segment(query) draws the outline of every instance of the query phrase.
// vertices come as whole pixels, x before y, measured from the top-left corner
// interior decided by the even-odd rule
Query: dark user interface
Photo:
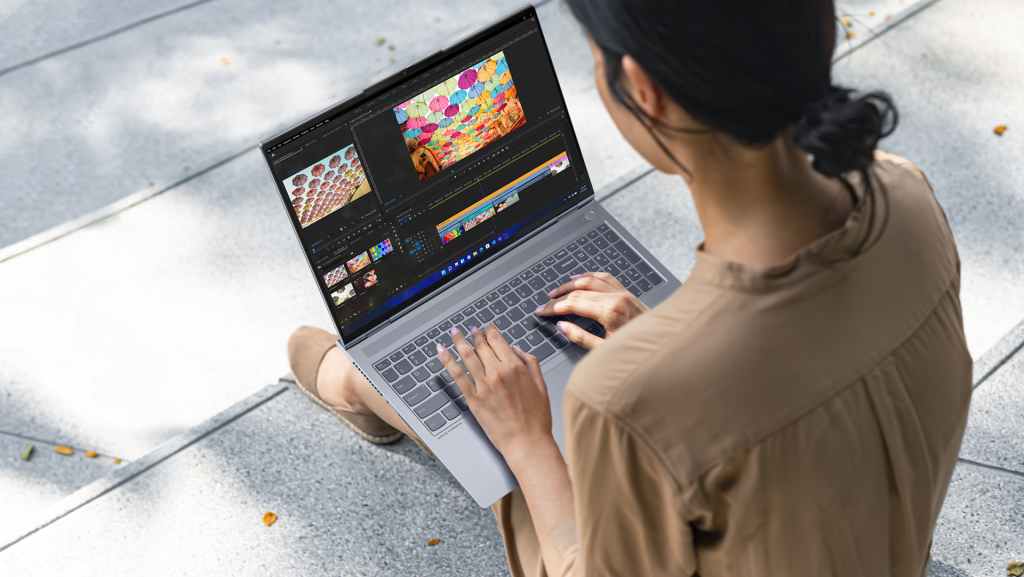
[[[266,150],[323,290],[345,335],[350,335],[424,289],[480,259],[508,239],[515,225],[584,183],[585,177],[559,89],[536,22],[529,18],[462,51],[389,89],[388,93],[336,117],[329,118]]]

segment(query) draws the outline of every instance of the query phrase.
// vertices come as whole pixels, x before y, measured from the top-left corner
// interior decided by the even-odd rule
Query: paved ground
[[[71,0],[19,2],[0,6],[0,198],[0,373],[0,506],[10,518],[9,532],[73,511],[0,554],[0,564],[18,574],[111,573],[446,574],[457,571],[504,574],[500,543],[487,512],[476,508],[446,472],[405,442],[387,450],[368,446],[285,384],[268,394],[263,386],[287,371],[283,341],[298,323],[329,327],[253,144],[261,137],[516,7],[517,3],[452,1],[438,23],[427,19],[410,35],[407,20],[420,4],[400,1],[394,9],[224,0],[167,3],[102,0],[84,8]],[[848,1],[843,5],[857,37],[843,43],[836,81],[859,87],[889,89],[903,112],[901,129],[882,146],[922,165],[946,210],[962,253],[964,316],[971,352],[989,367],[1024,341],[1024,330],[1011,331],[1024,316],[1024,191],[1022,183],[1024,48],[1015,40],[1024,7],[1012,0]],[[1024,560],[1024,437],[1024,360],[1021,352],[981,384],[976,393],[967,438],[935,540],[935,575],[995,575],[1011,559]],[[541,18],[596,187],[605,205],[679,277],[687,276],[700,235],[693,207],[678,179],[655,174],[618,137],[594,90],[588,48],[563,8],[553,2],[540,7]],[[136,206],[79,230],[66,224],[126,198]],[[257,521],[268,508],[282,517],[270,530]],[[31,441],[40,449],[28,464],[16,456]],[[365,23],[342,35],[323,22]],[[71,234],[40,246],[54,225]],[[77,448],[73,458],[52,453],[57,442]],[[93,500],[114,478],[126,482]],[[1001,138],[991,132],[997,123],[1012,126]],[[225,424],[212,416],[226,410],[236,419]],[[422,546],[432,536],[444,540],[436,549]],[[104,455],[93,461],[82,455],[89,448]]]

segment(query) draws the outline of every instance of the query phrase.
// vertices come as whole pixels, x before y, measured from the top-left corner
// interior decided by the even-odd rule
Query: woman
[[[669,300],[649,311],[608,275],[587,273],[556,289],[538,315],[576,314],[596,319],[608,329],[605,340],[563,323],[566,336],[591,351],[576,368],[563,399],[567,463],[551,438],[549,399],[535,358],[509,347],[492,325],[474,333],[475,352],[460,333],[452,336],[475,384],[445,351],[440,356],[466,396],[471,409],[522,485],[494,506],[513,575],[926,575],[934,526],[953,470],[968,411],[971,366],[960,318],[958,257],[947,223],[920,169],[899,157],[874,152],[876,142],[895,126],[895,109],[884,94],[855,95],[831,84],[834,11],[830,1],[748,2],[655,2],[651,0],[566,0],[592,42],[597,89],[622,134],[653,166],[687,181],[705,234],[691,276]],[[332,344],[333,336],[302,328],[289,346],[297,379],[369,437],[385,442],[408,430]]]

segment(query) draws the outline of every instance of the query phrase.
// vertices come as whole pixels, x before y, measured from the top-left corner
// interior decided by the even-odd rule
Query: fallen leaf
[[[1006,568],[1007,576],[1020,577],[1024,574],[1024,562],[1010,562]]]
[[[21,453],[20,458],[24,461],[28,461],[34,449],[34,445],[29,444]]]
[[[875,14],[875,12],[873,11],[869,11],[867,14],[868,17],[873,17]]]
[[[998,135],[1002,135],[1007,129],[1007,125],[1000,125],[994,128],[994,133]]]
[[[264,516],[262,520],[265,525],[270,526],[277,520],[277,516],[275,513],[267,511]]]
[[[98,453],[90,450],[85,453],[85,456],[89,458],[94,458],[98,457]]]
[[[73,455],[73,451],[70,447],[66,446],[57,446],[54,448],[55,452],[65,455]]]
[[[229,65],[229,60],[226,58],[221,58],[220,60],[221,64],[225,66]]]
[[[844,26],[846,27],[850,27],[851,26],[851,22],[849,18],[847,16],[843,15],[841,18]]]
[[[384,44],[385,40],[384,38],[378,38],[376,39],[376,43],[378,46]]]
[[[891,19],[892,15],[891,13],[887,13],[885,16],[885,20]]]
[[[116,464],[120,464],[121,460],[122,459],[118,458],[114,460],[115,465]]]
[[[846,37],[847,39],[851,39],[856,38],[856,33],[852,31],[847,31],[846,33]]]
[[[433,539],[428,542],[428,546],[435,546],[439,544],[441,540],[437,539]]]
[[[389,51],[394,51],[395,49],[394,45],[389,45],[388,48]]]

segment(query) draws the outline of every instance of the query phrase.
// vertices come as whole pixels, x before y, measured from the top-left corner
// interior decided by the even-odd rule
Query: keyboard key
[[[502,315],[495,318],[493,322],[496,328],[500,331],[505,331],[510,325],[511,327],[512,322],[506,315]]]
[[[559,333],[550,338],[550,342],[558,349],[564,348],[569,343],[568,339]]]
[[[560,285],[557,283],[552,283],[552,284],[545,287],[543,294],[546,295],[550,294],[553,290],[557,289]]]
[[[462,392],[459,387],[455,384],[451,384],[445,389],[445,393],[452,399],[462,396]]]
[[[412,376],[419,382],[422,382],[426,380],[431,377],[430,371],[423,367],[418,367],[412,372]]]
[[[519,278],[524,281],[528,280],[534,276],[533,272],[529,270],[527,270],[520,274]]]
[[[381,374],[389,383],[393,383],[399,376],[397,372],[393,369],[387,369],[381,372]]]
[[[548,338],[552,337],[559,332],[553,323],[547,322],[541,322],[538,329],[542,335]]]
[[[477,310],[484,309],[487,305],[488,304],[486,299],[480,299],[474,303],[474,305]]]
[[[516,345],[520,347],[521,350],[525,352],[529,352],[531,350],[532,346],[526,340],[522,340],[516,343]]]
[[[466,318],[463,324],[464,334],[468,335],[471,334],[471,327],[480,327],[481,323],[476,316],[471,316]]]
[[[540,273],[545,267],[543,263],[538,263],[531,267],[531,271],[535,273]]]
[[[534,291],[542,289],[546,282],[544,278],[539,276],[532,278],[528,283],[529,287],[533,289]]]
[[[495,315],[492,311],[487,308],[482,309],[477,315],[478,318],[482,324],[491,322]]]
[[[496,291],[494,291],[486,295],[486,299],[488,302],[492,302],[496,300],[500,297],[499,293]]]
[[[637,263],[641,261],[641,257],[627,245],[621,241],[620,242],[616,242],[614,246],[632,263]]]
[[[589,243],[589,241],[586,236],[582,236],[575,241],[578,245],[582,246],[588,243]]]
[[[587,233],[586,237],[592,240],[599,236],[600,233],[596,230],[592,230]]]
[[[633,287],[628,287],[628,290],[638,298],[642,296],[642,291],[638,290],[640,289],[635,286],[631,286]]]
[[[610,228],[607,224],[602,224],[597,227],[597,231],[602,233],[606,232],[611,229]]]
[[[564,248],[571,253],[579,249],[579,246],[575,243],[570,243]]]
[[[452,401],[463,411],[468,411],[469,409],[468,404],[465,399],[465,397],[460,397]]]
[[[420,350],[428,357],[435,357],[437,354],[436,347],[435,343],[431,342],[425,346]]]
[[[640,262],[635,265],[638,270],[652,283],[656,285],[664,281],[646,262]]]
[[[553,255],[556,260],[561,260],[565,258],[569,254],[567,250],[563,249],[560,250],[556,252]]]
[[[430,339],[436,339],[440,334],[440,330],[436,328],[432,329],[426,333],[426,336]]]
[[[534,302],[537,306],[541,306],[545,304],[550,301],[550,297],[549,297],[547,292],[539,292],[533,298]]]
[[[510,306],[517,304],[521,300],[519,296],[514,293],[510,293],[502,297],[503,302]]]
[[[629,287],[632,283],[632,282],[628,277],[623,274],[621,274],[615,278],[625,287]]]
[[[604,334],[603,326],[596,322],[592,322],[587,326],[583,329],[596,336],[600,337]]]
[[[643,279],[643,275],[637,270],[632,268],[624,272],[632,281],[636,282]]]
[[[569,274],[565,274],[557,280],[561,284],[565,284],[571,281],[572,280]]]
[[[526,336],[526,340],[533,346],[538,346],[544,342],[544,337],[538,331],[534,331]]]
[[[526,335],[528,331],[518,324],[508,329],[508,334],[515,339],[519,339]]]
[[[623,257],[619,257],[613,261],[616,266],[623,270],[630,268],[629,262]]]
[[[435,412],[448,403],[448,397],[442,393],[440,393],[435,395],[426,401],[418,405],[414,410],[419,417],[423,419]]]
[[[450,403],[442,409],[440,414],[449,420],[456,419],[461,413],[461,409],[457,408],[459,407],[453,403]],[[431,417],[432,420],[435,417]]]
[[[592,244],[588,244],[583,247],[583,249],[588,255],[593,256],[597,255],[601,251],[599,251],[598,247]]]
[[[569,272],[573,275],[581,275],[586,272],[588,272],[588,271],[587,267],[580,265]]]
[[[389,358],[390,360],[394,362],[400,360],[404,356],[402,352],[400,351],[396,351],[396,352],[392,354]]]
[[[489,305],[490,310],[494,312],[495,314],[499,314],[505,311],[509,307],[505,303],[501,301],[497,301]]]
[[[447,384],[441,376],[437,375],[432,375],[426,383],[432,391],[436,391],[440,390],[446,386]]]
[[[411,363],[407,360],[403,359],[394,365],[394,368],[400,373],[398,374],[404,375],[410,371],[413,367]]]
[[[409,343],[401,349],[401,353],[402,352],[407,355],[415,351],[417,347],[417,345],[413,343]]]
[[[508,283],[508,287],[515,288],[522,284],[522,280],[518,278],[514,278],[513,280]]]
[[[643,278],[636,282],[636,286],[642,290],[646,292],[652,290],[653,286],[650,282]]]
[[[531,353],[537,358],[538,362],[542,361],[554,353],[555,351],[554,347],[550,344],[545,342],[534,348]]]
[[[582,262],[588,260],[588,254],[583,250],[578,250],[572,253],[577,260]]]
[[[410,406],[414,406],[426,400],[430,395],[430,391],[428,387],[420,385],[422,386],[417,387],[409,393],[403,397],[406,403]]]
[[[610,231],[603,233],[603,237],[609,241],[610,242],[615,242],[619,240],[618,236],[615,232],[611,231]]]
[[[530,296],[535,290],[525,284],[515,289],[516,294],[522,298],[526,298]]]
[[[416,383],[411,376],[408,376],[393,384],[392,385],[393,389],[399,394],[403,394],[407,392],[414,387]]]
[[[449,319],[453,325],[457,325],[463,321],[464,317],[461,313],[455,315]]]
[[[515,322],[521,320],[525,315],[519,308],[513,308],[508,311],[507,316]]]
[[[426,363],[426,368],[432,372],[432,373],[436,373],[444,369],[444,365],[440,359],[435,358]]]
[[[448,330],[453,326],[451,322],[447,321],[443,321],[445,322],[440,323],[437,328],[443,333],[447,333]]]
[[[545,281],[549,283],[554,282],[559,276],[557,272],[553,269],[549,269],[544,270],[541,274],[541,278]]]
[[[600,249],[606,249],[610,246],[608,242],[604,239],[599,237],[599,238],[594,239],[594,244]]]
[[[386,359],[383,360],[374,365],[374,368],[380,371],[390,366],[391,362],[390,360]]]
[[[594,260],[599,266],[604,267],[610,264],[611,260],[606,256],[602,254],[598,254],[594,256]]]
[[[571,270],[576,264],[576,260],[570,256],[560,261],[553,268],[560,274],[564,274]]]
[[[498,292],[503,295],[508,293],[511,289],[511,287],[507,285],[502,285],[502,286],[498,288]]]
[[[422,351],[416,350],[407,357],[407,360],[411,361],[415,365],[420,365],[426,361],[427,357]]]
[[[441,344],[446,347],[453,347],[453,341],[450,333],[446,332],[439,337],[437,341]]]
[[[518,305],[518,308],[524,312],[525,314],[529,314],[533,313],[536,307],[532,298],[525,300]]]
[[[463,315],[468,317],[469,316],[475,313],[475,308],[472,306],[470,306],[465,309],[462,312]]]
[[[415,340],[414,342],[416,346],[417,347],[421,347],[427,343],[429,339],[426,335],[423,335]]]
[[[609,263],[609,264],[604,266],[603,269],[606,273],[607,272],[613,276],[618,276],[621,271],[613,264]]]
[[[558,259],[553,256],[550,256],[544,259],[543,259],[542,263],[546,266],[550,266],[554,264]]]
[[[526,316],[526,317],[522,322],[522,326],[528,330],[532,330],[537,328],[540,324],[540,320],[536,316],[531,314]],[[515,338],[519,338],[520,335]]]
[[[447,423],[447,419],[443,415],[443,413],[439,413],[430,417],[424,421],[424,425],[428,427],[431,432],[436,431]]]

